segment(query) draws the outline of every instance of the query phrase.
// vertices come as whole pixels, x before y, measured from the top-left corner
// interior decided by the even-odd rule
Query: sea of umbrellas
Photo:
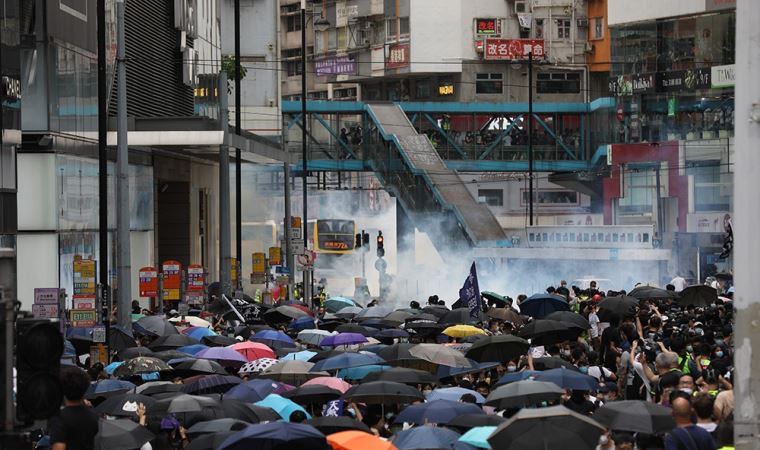
[[[568,360],[554,356],[531,356],[532,346],[576,339],[591,327],[584,316],[572,311],[564,297],[540,294],[522,301],[519,312],[509,307],[506,298],[493,293],[483,293],[491,308],[473,315],[468,308],[450,309],[442,305],[397,309],[381,305],[363,309],[348,298],[329,298],[318,313],[299,301],[268,307],[255,325],[229,321],[222,326],[212,324],[234,313],[217,306],[216,315],[173,317],[136,315],[131,329],[112,326],[109,338],[115,356],[110,364],[88,370],[93,380],[86,397],[101,417],[95,448],[116,449],[162,448],[160,435],[173,435],[181,427],[188,439],[178,445],[189,450],[259,448],[357,450],[596,448],[602,436],[611,430],[658,435],[675,427],[669,408],[640,400],[610,402],[597,410],[591,418],[561,405],[572,391],[593,395],[606,387],[598,379],[582,372]],[[600,317],[634,315],[642,300],[623,295],[605,298],[599,305]],[[65,355],[74,359],[88,350],[92,335],[85,329],[68,330]],[[508,361],[519,365],[520,369],[507,371]]]

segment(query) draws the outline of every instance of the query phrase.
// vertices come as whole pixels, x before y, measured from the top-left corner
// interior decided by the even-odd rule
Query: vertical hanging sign
[[[153,298],[158,296],[158,272],[156,268],[151,266],[143,267],[139,270],[139,293],[140,297],[146,297]]]
[[[203,301],[205,284],[205,270],[203,266],[195,264],[192,264],[187,267],[186,295],[188,303],[195,304]]]
[[[163,300],[174,301],[179,301],[181,298],[181,273],[182,267],[180,262],[173,260],[163,261],[162,267],[163,281]]]

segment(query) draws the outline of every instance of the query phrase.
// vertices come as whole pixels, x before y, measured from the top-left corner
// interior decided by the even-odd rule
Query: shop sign
[[[475,19],[476,35],[501,35],[501,23],[499,19],[495,18],[479,18]]]
[[[205,279],[205,270],[203,266],[195,264],[187,266],[187,281],[186,290],[188,293],[193,292],[198,293],[198,292],[202,293],[204,291]]]
[[[281,248],[279,247],[270,247],[268,250],[269,262],[271,266],[278,266],[282,264],[281,257]]]
[[[70,318],[71,326],[75,328],[90,327],[95,327],[97,320],[97,314],[95,310],[70,310]]]
[[[82,259],[81,256],[75,256],[73,264],[73,295],[96,295],[96,281],[95,276],[96,268],[95,261],[90,259]]]
[[[180,261],[170,260],[164,262],[162,265],[163,281],[163,300],[181,300],[181,265]]]
[[[407,42],[403,44],[393,44],[388,47],[388,51],[385,62],[385,67],[388,69],[393,69],[407,67],[410,62],[410,46]]]
[[[61,292],[60,288],[34,288],[34,304],[58,305]]]
[[[315,68],[316,76],[326,76],[346,74],[357,74],[357,65],[353,56],[349,55],[344,56],[340,56],[321,59],[315,61]]]
[[[440,96],[444,96],[453,95],[454,93],[454,85],[452,84],[446,84],[442,85],[438,85],[438,93]]]
[[[688,92],[700,89],[706,89],[711,87],[710,76],[710,70],[705,68],[692,69],[676,71],[660,72],[657,75],[657,92]]]
[[[729,65],[713,66],[711,69],[711,86],[714,88],[718,88],[735,87],[735,67],[734,63]]]
[[[533,55],[533,59],[544,59],[545,55],[544,39],[490,39],[486,39],[484,57],[487,60],[527,60],[531,51]]]
[[[262,274],[266,272],[266,257],[265,253],[261,252],[257,252],[252,254],[252,272],[255,274]]]
[[[147,266],[140,269],[138,274],[139,280],[139,293],[140,297],[158,297],[158,272],[155,267]]]

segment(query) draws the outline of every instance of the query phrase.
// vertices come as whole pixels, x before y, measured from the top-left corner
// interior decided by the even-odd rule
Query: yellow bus
[[[315,221],[313,228],[313,237],[314,249],[317,254],[329,254],[336,255],[353,254],[355,245],[355,236],[357,232],[356,224],[354,220],[333,219],[319,219]]]

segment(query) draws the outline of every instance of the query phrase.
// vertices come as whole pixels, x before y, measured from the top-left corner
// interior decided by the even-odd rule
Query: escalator
[[[454,248],[504,246],[506,241],[506,235],[498,222],[487,206],[476,201],[456,173],[448,169],[425,135],[418,134],[401,108],[395,104],[367,104],[367,112],[371,122],[367,131],[368,141],[365,147],[370,154],[367,159],[386,189],[398,198],[402,206],[420,229],[427,232],[437,247]]]

